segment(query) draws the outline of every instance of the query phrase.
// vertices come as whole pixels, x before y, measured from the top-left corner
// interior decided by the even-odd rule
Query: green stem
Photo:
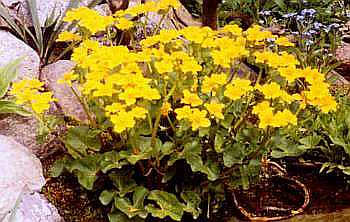
[[[155,148],[157,132],[158,130],[161,118],[162,113],[159,109],[159,111],[157,115],[156,120],[153,126],[151,141],[151,147],[152,147],[155,154],[157,153],[156,146]],[[171,89],[168,94],[163,101],[163,103],[167,102],[171,96],[175,91],[176,87],[177,84],[174,84],[174,85]],[[157,166],[159,166],[159,157],[160,156],[156,155]]]
[[[164,13],[156,27],[153,33],[151,34],[154,35],[159,32],[160,27],[168,13],[169,13],[170,9],[171,8],[169,8],[166,13]]]
[[[82,97],[80,96],[79,95],[74,88],[74,87],[70,86],[72,87],[70,87],[73,93],[78,100],[81,105],[82,105],[83,109],[86,114],[91,125],[95,128],[96,126],[96,124],[90,113],[89,109],[87,105],[84,101]]]
[[[125,31],[122,31],[122,33],[117,45],[121,45],[123,38],[124,40]]]

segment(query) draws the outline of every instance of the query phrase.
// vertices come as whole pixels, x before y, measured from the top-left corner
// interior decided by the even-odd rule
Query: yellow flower
[[[146,88],[141,89],[143,88],[141,88],[139,92],[140,93],[140,97],[141,97],[148,100],[157,100],[161,99],[161,95],[159,93],[157,89],[153,89],[153,88],[148,87]]]
[[[126,30],[131,29],[134,25],[134,23],[133,22],[128,20],[128,19],[121,17],[123,18],[118,18],[117,21],[116,27],[121,30]]]
[[[171,104],[167,102],[163,103],[163,104],[161,108],[161,111],[162,115],[166,117],[171,110],[172,112]]]
[[[307,69],[302,70],[303,76],[306,80],[307,82],[311,84],[318,85],[319,83],[324,81],[325,79],[324,75],[320,73],[317,69],[313,69],[309,67],[305,68]]]
[[[136,123],[134,117],[129,113],[125,111],[121,111],[117,114],[113,115],[110,116],[111,121],[114,125],[114,131],[118,133],[122,133],[124,131],[129,128],[133,128]]]
[[[275,42],[276,44],[280,46],[293,47],[294,45],[294,43],[290,42],[288,38],[283,36],[278,38],[277,39]]]
[[[251,82],[252,81],[243,79],[237,78],[232,81],[232,84],[229,84],[226,88],[224,95],[232,100],[236,100],[241,98],[243,96],[248,92],[252,90],[254,88],[251,86]]]
[[[179,31],[180,35],[181,34],[188,40],[198,44],[201,44],[207,36],[210,30],[209,30],[205,28],[196,27],[192,26],[189,26]]]
[[[148,112],[145,108],[137,106],[137,107],[134,108],[128,113],[132,116],[137,119],[145,119]]]
[[[118,103],[112,103],[112,104],[105,107],[105,109],[107,116],[110,116],[112,114],[116,114],[120,112],[121,111],[125,111],[126,106],[124,104]]]
[[[102,97],[106,96],[111,97],[114,96],[112,95],[118,92],[114,87],[113,84],[108,84],[96,83],[96,89],[93,93],[93,97]]]
[[[99,31],[105,30],[106,27],[114,23],[114,18],[111,16],[104,16],[100,15],[97,11],[90,9],[86,7],[78,7],[80,8],[73,9],[67,12],[64,21],[68,22],[77,21],[78,21],[78,24],[86,28],[93,34],[94,34]]]
[[[273,38],[274,36],[271,32],[267,31],[263,31],[263,28],[257,25],[255,25],[251,27],[245,32],[246,37],[248,41],[253,41],[255,45],[256,44],[259,45],[265,40],[269,38]]]
[[[253,107],[252,113],[258,115],[261,113],[273,111],[272,106],[271,108],[269,102],[265,101],[264,101],[258,104]]]
[[[184,90],[183,93],[184,93],[184,97],[181,101],[182,103],[190,105],[193,107],[199,106],[202,105],[203,102],[196,93],[192,93],[188,90]]]
[[[325,113],[329,113],[331,111],[336,111],[337,109],[337,103],[335,99],[331,96],[326,96],[324,97],[323,97],[317,101],[317,104],[322,112]]]
[[[75,74],[73,73],[75,72],[70,72],[65,74],[64,73],[63,79],[59,79],[57,82],[57,83],[62,84],[66,83],[67,84],[71,87],[72,85],[72,81],[76,80],[79,77]]]
[[[160,10],[166,10],[170,7],[172,7],[176,9],[180,7],[181,5],[181,3],[177,0],[160,0],[158,4],[159,11]]]
[[[215,103],[205,104],[205,106],[211,115],[218,119],[224,119],[223,110],[225,106],[226,105],[219,103],[217,103],[213,102]]]
[[[194,131],[198,130],[200,128],[205,128],[210,126],[211,124],[210,120],[206,117],[207,115],[207,111],[205,110],[200,111],[199,109],[194,109],[192,113],[188,118],[191,123],[192,129]]]
[[[139,93],[139,91],[133,88],[129,88],[127,89],[123,92],[119,94],[119,99],[125,102],[128,106],[136,103],[136,99],[140,97],[138,96],[142,96]]]
[[[214,63],[215,65],[219,65],[225,68],[230,68],[232,64],[232,62],[231,57],[226,54],[225,55],[225,51],[215,50],[214,49],[211,53],[212,59],[213,57]]]
[[[202,84],[202,92],[205,93],[210,93],[216,90],[220,87],[226,84],[227,79],[226,74],[212,74],[210,77],[206,76],[204,78]]]
[[[175,109],[176,117],[177,120],[181,120],[186,119],[192,114],[192,110],[190,106],[183,106],[185,107]]]
[[[81,36],[72,33],[67,31],[64,31],[60,33],[57,40],[55,41],[58,41],[59,43],[59,41],[63,42],[68,41],[79,41],[81,40]]]
[[[38,80],[34,79],[30,80],[25,79],[21,81],[16,83],[13,83],[13,89],[11,90],[11,94],[16,96],[16,103],[19,104],[24,105],[22,104],[29,106],[34,112],[39,114],[43,113],[50,108],[50,103],[54,101],[53,94],[50,92],[39,92],[44,89],[43,88],[44,83],[43,83]]]
[[[278,71],[282,77],[283,77],[290,83],[294,81],[299,78],[303,77],[303,74],[301,70],[294,67],[289,66],[287,67],[282,67],[278,68]]]
[[[275,121],[273,125],[275,127],[284,127],[288,125],[288,124],[297,125],[297,118],[290,110],[286,109],[285,110],[277,112],[274,116],[274,119]]]
[[[280,56],[277,54],[270,51],[265,51],[261,52],[257,52],[254,54],[256,58],[256,62],[266,64],[272,67],[273,68],[279,68],[277,67],[281,66]]]
[[[163,30],[163,28],[160,32],[160,34],[156,37],[154,38],[156,38],[161,42],[165,44],[166,43],[168,43],[172,41],[172,40],[177,38],[179,34],[178,34],[177,30]]]
[[[227,25],[223,27],[220,31],[224,32],[225,33],[230,33],[236,36],[241,36],[242,34],[242,27],[241,29],[238,25],[234,24],[235,25]]]
[[[202,71],[202,66],[199,65],[198,62],[193,59],[191,60],[187,60],[183,61],[183,62],[180,66],[181,70],[185,73],[191,72],[192,73],[196,73],[200,71]]]
[[[259,116],[259,128],[265,129],[269,126],[273,126],[275,125],[275,121],[274,114],[273,114],[272,110],[268,109],[268,110],[263,111],[259,113],[258,118]]]
[[[278,66],[283,67],[295,67],[300,64],[299,63],[298,59],[293,55],[286,52],[282,52],[280,56],[279,57],[280,62],[279,60],[280,65]]]
[[[172,60],[164,59],[155,63],[155,67],[160,74],[163,74],[168,73],[173,71],[173,65],[171,61]]]
[[[269,84],[264,84],[263,86],[259,85],[256,85],[255,88],[263,93],[266,99],[275,99],[282,96],[283,95],[283,91],[281,89],[280,85],[274,82],[273,82]]]

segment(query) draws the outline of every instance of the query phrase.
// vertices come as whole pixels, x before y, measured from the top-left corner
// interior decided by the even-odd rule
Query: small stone
[[[25,193],[30,192],[40,191],[45,183],[45,180],[43,175],[42,166],[39,159],[34,156],[28,149],[11,138],[1,135],[0,136],[0,186],[0,221],[5,222],[8,221],[3,219],[8,217],[14,213],[14,209],[18,206],[20,200]]]
[[[66,84],[60,84],[56,82],[63,78],[65,74],[71,71],[75,66],[74,62],[67,60],[61,60],[57,62],[47,66],[42,69],[42,75],[43,79],[47,84],[48,88],[52,91],[54,97],[58,100],[57,102],[60,108],[61,108],[65,115],[70,116],[74,118],[83,122],[87,122],[87,117],[85,112],[77,97],[73,93],[71,88]]]
[[[13,35],[8,32],[4,31],[0,31],[0,67],[1,67],[19,58],[23,59],[19,67],[19,71],[17,80],[25,78],[38,78],[39,74],[40,59],[38,55],[35,51],[22,41],[17,38]]]

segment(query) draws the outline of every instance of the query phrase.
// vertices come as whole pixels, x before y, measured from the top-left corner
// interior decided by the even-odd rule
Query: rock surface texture
[[[0,116],[0,134],[10,137],[29,149],[32,154],[36,155],[41,152],[42,146],[36,141],[37,129],[38,124],[36,119],[33,117],[23,117],[15,115]]]
[[[11,138],[1,135],[0,136],[0,217],[0,221],[5,222],[36,222],[45,221],[49,222],[58,221],[59,216],[52,206],[45,202],[43,198],[39,198],[40,194],[31,194],[40,191],[45,182],[40,161],[26,148]],[[25,220],[20,219],[25,217]]]
[[[343,77],[349,81],[350,81],[350,43],[348,43],[342,42],[341,46],[339,47],[338,48],[336,52],[336,57],[341,63],[341,64],[338,68]]]
[[[36,52],[22,41],[17,38],[8,32],[0,30],[0,67],[1,67],[18,58],[22,58],[23,60],[20,65],[18,79],[29,78],[38,78],[39,72],[40,61],[39,57]]]
[[[67,60],[61,60],[57,62],[47,66],[42,69],[42,76],[47,84],[48,88],[52,91],[54,96],[58,101],[59,108],[63,111],[65,115],[70,116],[83,122],[87,121],[87,117],[82,106],[79,101],[73,93],[72,89],[66,84],[58,84],[57,81],[63,78],[64,74],[70,72],[75,66],[74,62]]]
[[[23,195],[19,204],[11,218],[13,220],[10,222],[62,222],[64,221],[60,216],[57,209],[51,204],[48,201],[44,196],[36,192],[32,193],[26,193]]]

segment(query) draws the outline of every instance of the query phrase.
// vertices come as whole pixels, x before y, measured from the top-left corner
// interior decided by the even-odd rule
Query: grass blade
[[[44,49],[43,51],[44,46],[43,37],[41,26],[38,15],[37,10],[36,0],[27,0],[27,1],[32,19],[33,24],[35,31],[35,36],[37,40],[39,48],[38,50],[39,50],[40,57],[42,58]]]
[[[25,35],[22,28],[16,24],[13,17],[9,14],[7,10],[4,6],[4,5],[0,3],[0,15],[9,26],[19,35],[22,40],[25,40]]]

